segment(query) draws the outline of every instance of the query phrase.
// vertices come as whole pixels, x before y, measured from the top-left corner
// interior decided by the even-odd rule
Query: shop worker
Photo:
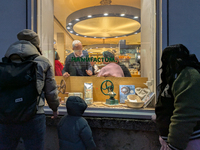
[[[104,58],[109,58],[110,56],[110,58],[114,57],[116,62],[121,68],[123,70],[124,76],[125,77],[131,77],[131,74],[129,70],[125,65],[120,62],[118,58],[114,56],[114,54],[108,51],[104,51],[103,54]]]
[[[58,125],[59,148],[59,150],[91,150],[95,149],[96,146],[92,136],[92,132],[90,127],[88,124],[87,120],[82,117],[83,114],[87,107],[87,105],[83,99],[77,96],[71,96],[67,99],[66,103],[66,107],[67,111],[68,114],[61,118],[61,119]]]
[[[86,61],[86,57],[89,57],[87,51],[83,51],[82,48],[82,43],[78,40],[74,40],[72,44],[73,50],[74,52],[70,54],[66,57],[65,64],[62,72],[64,77],[75,76],[89,76],[93,75],[92,71],[92,67],[90,63],[90,61]]]
[[[166,47],[163,51],[161,59],[162,63],[161,70],[161,82],[159,90],[160,90],[155,110],[156,116],[156,122],[159,130],[160,136],[159,140],[162,146],[160,150],[200,150],[200,72],[200,64],[194,54],[192,55],[190,54],[188,49],[182,44],[177,44]]]
[[[25,149],[30,150],[43,150],[44,148],[45,137],[46,127],[46,119],[43,107],[45,103],[45,98],[50,108],[53,110],[53,118],[57,117],[58,114],[57,111],[59,104],[58,97],[58,93],[54,76],[54,71],[52,66],[50,62],[46,57],[42,56],[42,53],[39,47],[39,38],[37,34],[33,30],[25,29],[17,34],[18,41],[11,45],[6,52],[5,57],[9,58],[10,56],[11,61],[15,62],[20,63],[22,59],[25,59],[31,55],[39,54],[34,60],[37,64],[37,89],[40,94],[42,90],[44,95],[41,95],[38,106],[38,111],[29,121],[18,124],[0,124],[0,150],[11,150],[16,149],[19,142],[20,138],[22,138],[24,142]],[[25,91],[28,92],[30,91]]]
[[[123,71],[121,66],[119,65],[114,56],[114,54],[108,51],[104,51],[103,54],[103,59],[104,57],[103,61],[104,59],[103,63],[107,65],[103,67],[98,74],[97,77],[106,77],[110,76],[117,77],[123,77],[125,76],[124,71]]]

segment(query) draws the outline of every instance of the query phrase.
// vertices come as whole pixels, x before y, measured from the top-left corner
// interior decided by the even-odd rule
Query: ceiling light
[[[73,31],[70,31],[70,33],[73,33]]]
[[[137,34],[137,32],[133,33],[136,34]]]
[[[141,28],[140,19],[136,18],[140,18],[141,10],[137,8],[129,6],[119,5],[99,5],[101,6],[96,6],[84,8],[76,11],[72,13],[67,17],[66,22],[67,25],[70,25],[70,28],[67,27],[68,32],[73,31],[73,33],[71,32],[72,34],[84,37],[91,38],[99,38],[104,39],[111,38],[115,38],[133,35],[133,34],[141,32]],[[81,24],[85,25],[85,29],[89,28],[93,31],[96,27],[96,18],[100,19],[105,18],[109,19],[108,17],[115,19],[115,18],[123,20],[128,19],[128,22],[130,22],[134,24],[132,29],[127,31],[128,28],[125,27],[123,31],[125,32],[121,32],[112,31],[108,33],[110,34],[106,34],[109,29],[109,25],[105,25],[105,32],[94,32],[88,33],[90,32],[84,33],[82,29],[76,30],[79,28]],[[84,21],[87,22],[88,19],[93,24],[88,24],[88,26],[87,23],[84,24]],[[119,27],[123,26],[120,24],[116,26]],[[91,12],[90,16],[87,12]],[[124,13],[124,10],[126,10],[126,13]]]
[[[67,27],[67,29],[70,29],[70,27]]]
[[[80,34],[75,34],[78,35]]]

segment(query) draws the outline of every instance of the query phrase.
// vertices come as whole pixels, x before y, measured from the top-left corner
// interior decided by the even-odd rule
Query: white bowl
[[[144,106],[144,102],[143,101],[139,102],[131,102],[127,100],[125,100],[125,104],[126,103],[128,107],[135,108],[142,108]]]

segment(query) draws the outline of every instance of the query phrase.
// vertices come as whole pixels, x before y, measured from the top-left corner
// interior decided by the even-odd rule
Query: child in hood
[[[92,132],[87,122],[82,116],[82,115],[87,107],[87,105],[83,99],[77,96],[70,96],[67,100],[66,104],[67,112],[68,114],[63,117],[60,121],[58,125],[58,130],[59,144],[60,150],[90,150],[95,149],[96,146],[92,136]]]

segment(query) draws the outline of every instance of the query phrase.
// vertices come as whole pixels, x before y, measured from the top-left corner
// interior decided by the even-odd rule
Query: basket
[[[128,100],[125,100],[125,104],[126,103],[128,107],[135,108],[140,108],[144,106],[144,102],[141,100],[139,96],[135,95],[129,95],[127,96]],[[137,100],[137,102],[133,102],[134,99],[135,100]],[[133,100],[132,101],[129,101],[129,100]]]

